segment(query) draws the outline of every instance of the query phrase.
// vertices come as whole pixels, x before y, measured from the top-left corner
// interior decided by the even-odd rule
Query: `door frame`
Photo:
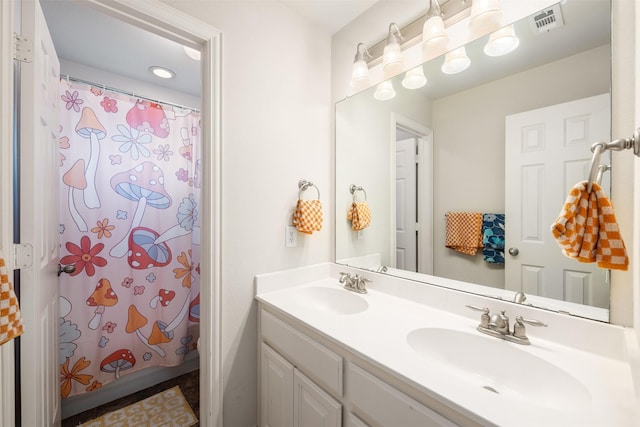
[[[214,236],[201,242],[201,260],[208,260],[201,267],[201,282],[211,286],[201,286],[201,315],[200,328],[206,332],[201,334],[200,349],[200,421],[202,426],[222,426],[222,406],[221,295],[221,80],[221,33],[218,29],[157,0],[139,0],[132,2],[125,0],[85,0],[96,10],[181,44],[201,50],[202,100],[201,111],[204,118],[211,118],[202,122],[202,140],[212,142],[202,146],[202,160],[210,167],[203,168],[203,182],[211,191],[203,192],[202,203],[203,221],[202,230],[204,236]],[[7,142],[13,140],[14,114],[13,96],[14,90],[13,44],[15,2],[20,0],[0,1],[0,112],[0,169],[0,206],[13,206],[13,145]],[[13,341],[0,347],[0,425],[15,425],[14,373],[15,362]],[[13,255],[11,250],[13,242],[13,209],[0,209],[0,247],[5,249],[7,266],[13,266]]]
[[[433,145],[433,133],[431,129],[398,113],[391,113],[390,140],[390,163],[389,168],[391,180],[390,191],[390,200],[395,201],[396,194],[395,186],[396,174],[396,127],[402,128],[418,137],[418,161],[419,165],[416,179],[418,191],[417,203],[418,211],[418,221],[420,225],[418,243],[418,272],[432,275],[433,269]],[[396,221],[395,202],[390,204],[390,242],[391,266],[395,268],[396,234]]]
[[[13,205],[13,151],[14,109],[13,88],[14,90],[13,53],[14,6],[13,1],[0,1],[0,66],[0,129],[0,206],[8,207]],[[15,388],[14,375],[15,368],[14,345],[14,339],[0,346],[0,425],[15,425],[15,399],[14,392]],[[13,209],[0,209],[0,247],[3,251],[7,267],[11,272],[14,262],[14,258],[11,250],[13,242]]]

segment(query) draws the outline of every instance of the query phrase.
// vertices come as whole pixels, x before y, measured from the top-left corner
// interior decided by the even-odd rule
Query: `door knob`
[[[519,249],[517,248],[509,248],[508,253],[513,256],[517,256],[519,253]]]
[[[75,270],[75,266],[73,265],[67,265],[63,267],[62,265],[58,264],[58,267],[57,276],[59,276],[63,273],[65,273],[69,274],[74,272]]]

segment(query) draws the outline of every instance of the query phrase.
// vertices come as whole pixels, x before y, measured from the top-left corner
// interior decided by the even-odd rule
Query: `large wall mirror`
[[[611,23],[610,0],[567,1],[554,6],[555,24],[540,30],[535,24],[540,12],[513,24],[520,42],[518,48],[505,56],[488,56],[483,51],[489,35],[465,45],[471,66],[457,74],[442,73],[443,56],[422,64],[428,83],[418,90],[402,87],[403,74],[391,79],[396,95],[390,100],[375,99],[375,86],[336,103],[336,262],[436,285],[445,286],[511,301],[527,296],[521,303],[603,321],[609,321],[609,272],[564,257],[550,231],[572,185],[587,178],[591,160],[590,144],[610,139]],[[493,225],[504,230],[504,249],[498,244],[493,258],[481,248],[472,256],[447,247],[447,217],[453,213],[470,214],[505,215]],[[353,201],[366,201],[372,217],[369,227],[354,231],[347,215]],[[610,172],[603,172],[601,184],[610,195]],[[603,157],[602,163],[611,166],[609,157]]]

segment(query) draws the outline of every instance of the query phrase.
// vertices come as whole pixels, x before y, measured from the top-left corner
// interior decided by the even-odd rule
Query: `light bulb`
[[[424,74],[423,68],[422,66],[418,66],[406,72],[405,76],[402,82],[403,87],[410,89],[417,89],[424,86],[427,82],[427,79]]]
[[[156,76],[165,79],[170,79],[175,77],[175,73],[171,70],[167,68],[158,66],[151,66],[148,70]]]

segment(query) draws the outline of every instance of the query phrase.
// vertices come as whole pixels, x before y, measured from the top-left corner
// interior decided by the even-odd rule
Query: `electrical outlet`
[[[286,226],[285,235],[285,247],[296,247],[297,245],[297,231],[295,226]]]
[[[365,234],[364,231],[365,230],[358,230],[357,233],[357,240],[359,240],[363,239]]]

